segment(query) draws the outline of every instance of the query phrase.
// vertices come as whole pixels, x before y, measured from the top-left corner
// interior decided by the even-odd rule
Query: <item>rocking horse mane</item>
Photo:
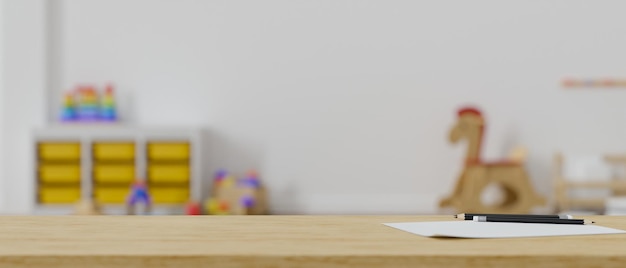
[[[482,117],[482,113],[477,109],[473,107],[467,107],[459,109],[458,114],[459,117],[464,115],[467,114],[472,114],[477,116]]]
[[[468,156],[465,161],[466,165],[477,164],[482,163],[481,155],[483,139],[485,127],[482,114],[480,110],[474,107],[468,106],[469,107],[464,107],[458,110],[458,116],[459,118],[466,115],[473,115],[479,117],[479,123],[478,127],[479,131],[477,139],[475,142],[477,143],[477,147],[475,153]]]

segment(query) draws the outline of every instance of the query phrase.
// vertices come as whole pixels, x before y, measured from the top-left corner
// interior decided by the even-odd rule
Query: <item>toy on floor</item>
[[[144,208],[144,212],[147,214],[150,213],[152,204],[148,189],[145,181],[138,179],[131,185],[131,189],[130,193],[127,198],[126,204],[127,208],[127,214],[132,215],[136,214],[136,208],[138,204],[143,204]]]
[[[485,125],[484,119],[480,111],[474,108],[465,108],[458,111],[458,121],[451,130],[449,136],[449,141],[455,143],[462,139],[466,139],[468,148],[465,159],[464,168],[451,195],[440,202],[439,207],[454,207],[458,212],[473,213],[530,213],[533,206],[545,205],[546,199],[536,193],[525,170],[523,160],[519,158],[525,156],[525,151],[517,152],[515,161],[508,160],[492,162],[482,161],[480,154]],[[499,184],[504,192],[504,199],[500,204],[488,205],[482,202],[482,192],[489,184]]]
[[[259,179],[258,175],[255,171],[251,171],[243,178],[237,179],[223,170],[219,170],[214,179],[211,197],[205,203],[207,214],[216,215],[255,215],[267,213],[266,192]]]
[[[201,205],[199,202],[193,201],[191,201],[187,203],[185,207],[185,214],[188,215],[201,215],[202,213]]]

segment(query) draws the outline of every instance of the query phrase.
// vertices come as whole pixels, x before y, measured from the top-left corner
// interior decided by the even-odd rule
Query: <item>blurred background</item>
[[[613,171],[599,172],[581,168],[607,154],[626,153],[626,87],[616,81],[626,77],[626,22],[622,12],[626,5],[623,1],[556,0],[539,2],[366,0],[268,1],[134,0],[7,0],[1,1],[0,142],[0,213],[37,214],[39,206],[71,204],[81,198],[94,198],[106,204],[107,197],[97,193],[101,181],[95,176],[98,162],[119,167],[130,167],[132,176],[149,180],[149,185],[163,176],[165,188],[176,183],[170,172],[183,172],[181,196],[173,202],[204,201],[210,195],[216,172],[226,170],[240,178],[253,170],[267,190],[267,205],[271,214],[440,214],[439,200],[451,192],[463,168],[466,146],[448,143],[448,132],[457,119],[457,110],[468,105],[480,108],[486,121],[482,150],[484,159],[499,159],[519,144],[529,150],[524,164],[534,189],[549,201],[534,211],[554,211],[555,195],[554,154],[581,155],[576,175],[614,177]],[[96,92],[98,103],[103,103],[109,85],[113,88],[115,113],[114,123],[92,122],[63,118],[65,108],[79,107],[84,94]],[[182,159],[172,164],[151,159],[150,144],[183,145]],[[105,147],[107,152],[133,151],[127,162],[97,159],[97,143],[114,146],[131,143],[131,147]],[[587,87],[569,88],[562,83],[567,79],[618,79],[607,87],[587,81]],[[46,150],[77,150],[76,158],[62,160],[46,159]],[[114,203],[123,203],[122,189],[126,189],[131,180],[122,178]],[[176,164],[184,171],[158,171]],[[49,165],[66,168],[44,174]],[[161,200],[170,200],[168,190],[163,190]]]

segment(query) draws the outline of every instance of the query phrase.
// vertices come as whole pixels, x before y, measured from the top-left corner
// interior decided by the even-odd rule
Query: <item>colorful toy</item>
[[[69,93],[65,93],[64,100],[61,115],[61,121],[72,121],[76,119],[76,105],[75,103],[73,94]]]
[[[216,194],[216,190],[218,189],[220,184],[225,180],[228,174],[227,170],[221,169],[215,173],[211,187],[211,191],[210,196],[214,196]]]
[[[210,198],[205,203],[207,214],[218,215],[240,215],[263,214],[267,213],[266,196],[266,192],[259,179],[258,175],[255,171],[251,171],[244,177],[240,179],[236,179],[224,170],[219,170],[214,177],[212,193]]]
[[[86,86],[79,88],[78,93],[77,115],[77,119],[83,121],[94,121],[98,119],[99,115],[98,94],[93,86]]]
[[[199,202],[195,201],[191,201],[187,203],[185,209],[186,215],[201,215],[201,206]]]
[[[109,122],[118,120],[114,96],[113,86],[109,84],[106,87],[101,99],[94,86],[79,86],[73,91],[65,94],[61,115],[61,121],[66,122]]]
[[[113,89],[113,87],[110,83],[106,88],[101,102],[100,119],[102,120],[111,121],[115,121],[117,118],[115,103]]]
[[[566,78],[568,79],[563,79],[562,83],[561,83],[563,87],[568,88],[613,88],[626,87],[626,79],[615,79],[611,78],[599,79],[580,79]]]
[[[145,181],[138,179],[131,185],[131,191],[127,199],[126,206],[127,204],[127,214],[132,215],[136,213],[135,208],[138,203],[143,203],[145,209],[145,213],[149,213],[151,209],[151,204],[152,204],[148,189]]]
[[[532,187],[524,167],[523,159],[525,152],[517,152],[515,161],[507,160],[491,162],[487,162],[480,158],[482,141],[485,125],[484,119],[480,111],[474,108],[465,108],[458,111],[458,120],[450,132],[449,141],[455,143],[464,138],[468,141],[468,149],[465,159],[464,168],[452,194],[440,202],[440,207],[453,207],[460,212],[471,213],[530,213],[531,208],[538,205],[543,205],[547,202],[544,197],[539,196]],[[481,192],[490,184],[499,184],[504,192],[504,197],[502,203],[491,205],[483,204]]]

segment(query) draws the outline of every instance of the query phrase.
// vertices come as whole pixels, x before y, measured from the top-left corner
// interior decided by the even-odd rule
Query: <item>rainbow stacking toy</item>
[[[113,89],[112,85],[107,85],[101,102],[100,117],[101,120],[111,121],[115,121],[117,118],[115,106],[115,101],[113,95]]]

